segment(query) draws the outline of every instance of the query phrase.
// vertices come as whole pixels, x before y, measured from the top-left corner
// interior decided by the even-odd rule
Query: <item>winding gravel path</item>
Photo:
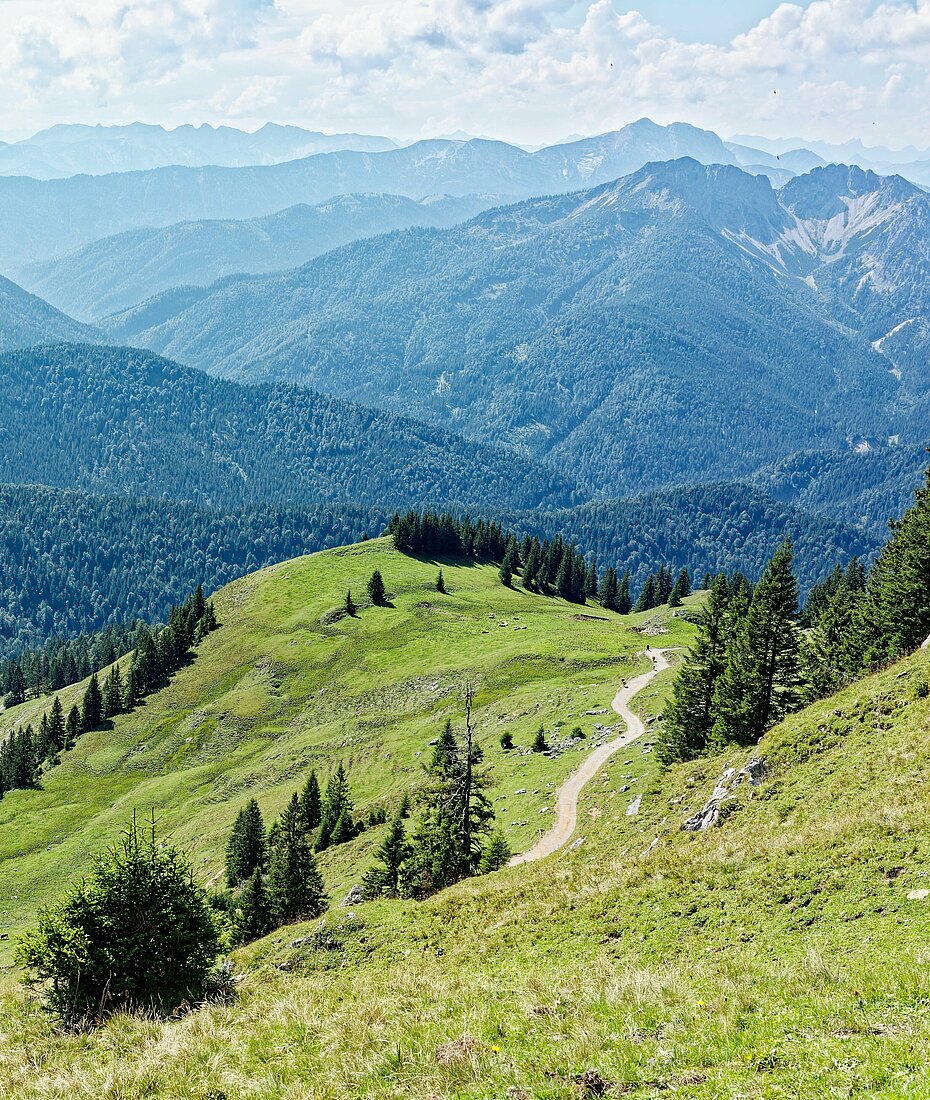
[[[613,709],[625,722],[627,729],[624,733],[594,750],[577,771],[570,776],[559,790],[555,808],[555,821],[551,829],[527,851],[512,858],[509,865],[516,865],[541,859],[557,851],[570,839],[576,828],[578,798],[583,788],[598,772],[606,761],[617,751],[640,737],[645,731],[643,721],[629,709],[633,697],[650,683],[657,674],[669,667],[666,651],[652,648],[649,652],[653,662],[652,669],[622,685],[611,704]]]

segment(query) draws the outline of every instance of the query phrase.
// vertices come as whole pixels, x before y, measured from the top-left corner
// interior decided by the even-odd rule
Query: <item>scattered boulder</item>
[[[765,774],[765,763],[761,757],[754,757],[748,761],[744,767],[738,770],[732,767],[725,769],[719,778],[710,797],[699,811],[688,817],[681,827],[682,831],[703,831],[717,824],[720,818],[721,805],[726,799],[731,798],[745,779],[754,787],[758,787],[763,781]]]
[[[914,901],[921,901],[926,899],[930,894],[930,889],[917,889],[910,891],[907,895],[907,900]]]
[[[342,906],[354,906],[363,903],[365,900],[364,891],[361,885],[355,884],[350,889],[342,902]]]

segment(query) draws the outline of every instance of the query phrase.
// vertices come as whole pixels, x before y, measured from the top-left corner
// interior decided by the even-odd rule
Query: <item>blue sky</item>
[[[730,135],[744,133],[840,141],[861,136],[868,144],[930,145],[930,0],[748,0],[707,3],[695,0],[418,0],[74,0],[0,0],[0,129],[21,133],[59,122],[223,122],[252,129],[270,119],[332,131],[349,130],[412,138],[460,130],[540,145],[573,134],[607,131],[644,115],[663,123],[680,120]]]

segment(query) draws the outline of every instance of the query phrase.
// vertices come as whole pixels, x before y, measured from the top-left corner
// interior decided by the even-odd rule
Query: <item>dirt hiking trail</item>
[[[630,708],[631,700],[660,673],[670,666],[665,651],[660,649],[650,649],[647,654],[652,658],[652,669],[622,685],[611,703],[613,709],[623,720],[627,727],[625,732],[594,750],[579,768],[566,781],[559,790],[555,807],[555,821],[551,829],[527,851],[513,857],[510,862],[511,866],[542,859],[563,847],[572,836],[576,828],[578,798],[583,788],[599,771],[607,759],[620,749],[639,738],[645,731],[644,723]]]

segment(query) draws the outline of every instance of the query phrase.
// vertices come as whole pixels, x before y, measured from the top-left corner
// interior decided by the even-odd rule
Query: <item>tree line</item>
[[[41,775],[60,762],[61,754],[70,750],[82,734],[101,728],[104,722],[120,714],[132,711],[142,699],[163,687],[173,673],[185,662],[192,647],[196,647],[208,633],[216,628],[217,622],[212,602],[205,599],[202,587],[198,587],[182,604],[172,607],[166,625],[156,631],[142,625],[136,633],[136,644],[124,673],[116,661],[102,683],[96,671],[91,674],[80,703],[72,706],[66,715],[59,696],[55,694],[49,710],[43,713],[37,728],[30,723],[14,728],[0,744],[0,799],[6,791],[36,787]]]
[[[500,563],[499,576],[503,586],[510,587],[518,574],[525,590],[543,594],[556,594],[568,600],[584,604],[588,598],[598,600],[604,608],[623,614],[645,611],[664,604],[678,606],[691,592],[691,581],[687,567],[680,569],[674,580],[671,565],[665,565],[648,574],[635,603],[632,595],[630,569],[625,569],[620,575],[613,566],[599,572],[596,556],[586,557],[576,546],[557,533],[550,539],[527,534],[521,537],[500,523],[426,510],[394,515],[387,528],[400,552]]]
[[[854,557],[845,567],[836,566],[810,593],[803,610],[799,611],[797,581],[792,571],[792,543],[787,539],[770,560],[757,586],[735,585],[723,573],[714,578],[700,615],[697,639],[675,682],[656,751],[665,762],[690,759],[726,744],[752,745],[783,716],[918,648],[930,635],[930,469],[923,487],[916,491],[915,502],[891,528],[892,533],[870,570]]]

